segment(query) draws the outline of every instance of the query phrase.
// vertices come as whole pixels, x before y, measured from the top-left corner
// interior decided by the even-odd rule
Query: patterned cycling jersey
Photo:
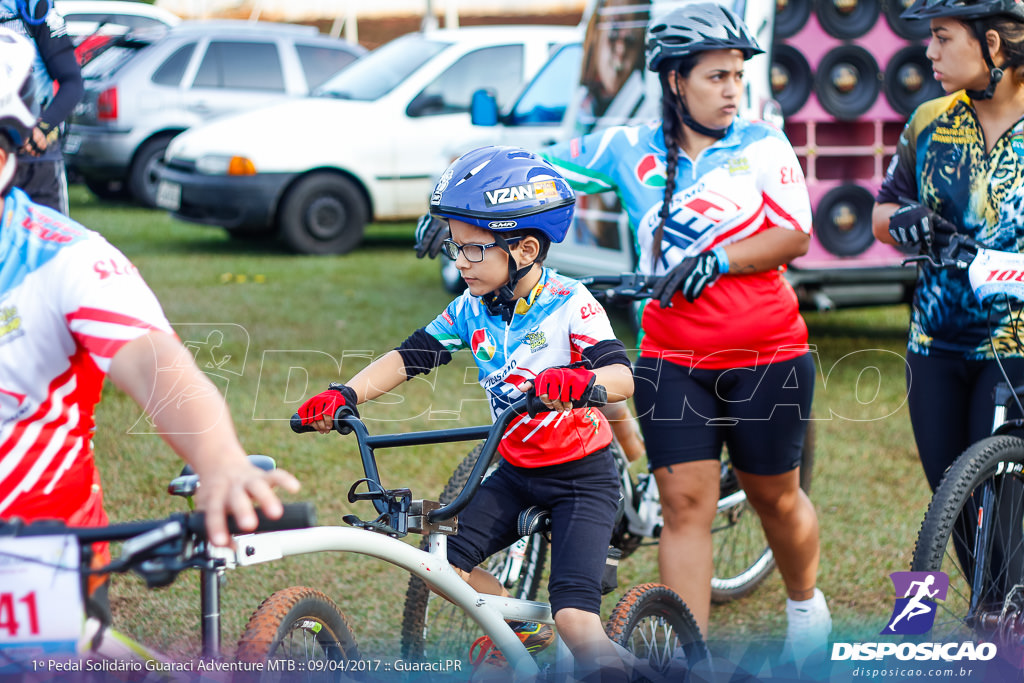
[[[33,203],[16,188],[4,197],[0,231],[0,504],[0,517],[59,518],[74,524],[97,525],[106,522],[92,448],[93,412],[113,356],[125,343],[155,329],[173,333],[156,298],[128,259],[100,236],[52,210]]]
[[[958,232],[967,234],[993,250],[1024,252],[1024,120],[1019,121],[996,141],[987,153],[983,132],[969,99],[963,91],[921,104],[907,123],[876,199],[880,203],[899,203],[905,198],[921,201],[957,226]],[[989,341],[990,312],[996,343],[1001,355],[1022,356],[1014,331],[1015,324],[1004,300],[998,298],[983,306],[973,294],[966,271],[923,265],[919,268],[911,319],[908,350],[925,355],[941,352],[976,360],[993,358],[993,351]]]
[[[488,394],[492,417],[496,417],[524,394],[518,387],[525,382],[532,382],[542,370],[579,361],[583,351],[603,341],[615,339],[610,322],[603,308],[583,285],[545,268],[538,284],[527,298],[519,300],[511,320],[506,324],[499,315],[490,314],[480,299],[466,291],[424,329],[448,351],[470,350],[479,369],[478,379]],[[600,411],[583,407],[565,413],[545,412],[534,418],[524,415],[510,425],[499,447],[500,454],[513,465],[530,468],[557,464],[579,459],[608,445],[612,438],[610,426]]]
[[[752,123],[736,118],[727,135],[702,152],[695,162],[680,152],[675,179],[675,190],[663,234],[660,261],[652,268],[652,244],[664,198],[666,149],[661,124],[613,127],[545,149],[542,154],[558,168],[576,190],[585,193],[616,191],[629,218],[636,238],[641,270],[661,275],[674,268],[684,257],[729,244],[776,226],[810,234],[811,212],[803,174],[792,148],[781,132],[764,123]],[[799,313],[797,297],[779,269],[769,272],[721,277],[691,305],[677,293],[670,308],[662,309],[657,302],[649,302],[643,312],[642,356],[669,355],[680,364],[713,369],[756,365],[793,358],[807,351],[807,328]]]

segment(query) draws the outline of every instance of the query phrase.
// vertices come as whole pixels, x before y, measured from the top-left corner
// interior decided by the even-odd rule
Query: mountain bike
[[[150,674],[167,678],[186,677],[196,672],[252,670],[224,660],[221,650],[220,589],[230,549],[214,547],[207,542],[204,512],[175,513],[166,518],[113,524],[100,527],[74,527],[50,520],[26,524],[16,519],[0,523],[0,552],[4,581],[0,591],[0,674],[26,675],[62,671],[116,673],[139,679]],[[86,607],[86,583],[89,576],[130,572],[138,574],[150,589],[169,585],[188,568],[200,571],[200,620],[202,656],[197,662],[178,662],[135,641],[105,624]],[[282,518],[270,521],[259,511],[258,532],[304,528],[315,524],[315,511],[310,503],[286,503]],[[120,551],[106,566],[91,568],[91,543],[118,542]],[[183,496],[195,491],[196,477],[187,472],[170,484],[173,490]],[[339,648],[346,648],[350,656],[359,657],[350,633],[345,624],[334,632]],[[229,518],[229,528],[234,535],[240,532]],[[235,536],[240,539],[257,537],[259,533]]]
[[[728,454],[724,452],[721,466],[720,493],[713,529],[715,574],[712,580],[712,601],[722,603],[741,598],[756,589],[773,571],[775,563],[756,512],[751,508],[734,472]],[[657,484],[651,473],[634,474],[622,449],[614,440],[611,446],[621,481],[621,514],[613,534],[611,563],[626,558],[641,546],[656,544],[663,524]],[[431,641],[457,630],[468,628],[464,614],[431,592],[417,576],[411,576],[407,589],[402,630],[402,656],[417,657],[431,650]],[[514,597],[535,600],[541,585],[549,548],[545,529],[535,523],[523,523],[523,536],[506,550],[493,555],[481,566],[496,577]],[[580,278],[581,282],[606,306],[627,304],[649,297],[657,278],[635,273],[625,273],[620,275]],[[458,465],[438,498],[442,503],[450,501],[463,487],[480,458],[482,446],[478,445]],[[808,425],[802,453],[800,479],[802,488],[809,493],[813,473],[815,440],[812,420]],[[499,456],[495,452],[487,467],[496,467]]]
[[[337,551],[371,556],[405,569],[430,588],[447,597],[446,604],[464,616],[455,629],[431,622],[429,644],[415,652],[402,652],[402,661],[456,663],[466,672],[470,668],[467,661],[473,639],[486,634],[503,653],[517,675],[529,677],[542,674],[541,665],[532,658],[506,619],[554,624],[549,604],[524,597],[505,597],[478,593],[453,570],[447,560],[447,536],[458,532],[459,514],[476,492],[497,452],[497,447],[511,421],[521,415],[548,411],[532,391],[509,407],[490,425],[394,434],[370,435],[362,421],[343,405],[334,417],[333,431],[355,435],[365,476],[350,487],[347,500],[371,502],[378,516],[367,521],[348,514],[343,520],[353,528],[329,527],[257,535],[248,549],[235,555],[239,564],[251,564],[299,553]],[[690,669],[707,661],[708,655],[701,633],[684,602],[665,585],[645,584],[631,588],[616,605],[605,628],[610,639],[628,654],[628,663],[654,679],[681,680]],[[414,499],[409,488],[387,488],[382,484],[374,449],[469,441],[484,439],[459,488],[453,488],[450,502]],[[573,671],[560,668],[572,663],[566,647],[560,645],[552,649],[559,655],[555,661],[544,665],[543,672],[557,677]],[[532,508],[519,518],[529,517],[532,524],[543,525],[548,512]],[[590,399],[576,407],[604,404],[604,387],[596,387]],[[400,540],[411,532],[427,537],[420,549]],[[291,427],[298,432],[313,431],[294,414]]]
[[[936,604],[936,618],[929,639],[965,640],[978,637],[1005,645],[1020,659],[1024,653],[1024,437],[1024,419],[1006,419],[1011,407],[1024,414],[1021,404],[1024,386],[1014,386],[1000,363],[1006,383],[997,385],[993,397],[992,434],[970,445],[946,471],[927,508],[915,546],[911,571],[945,572],[950,579],[946,599]],[[1009,297],[1024,298],[1024,254],[990,251],[968,237],[954,234],[949,246],[928,260],[936,266],[966,270],[976,295],[983,301],[994,295],[1002,297],[1016,327],[1024,310],[1014,310]],[[1015,326],[1012,341],[990,338],[997,362],[1001,348],[1024,347]]]

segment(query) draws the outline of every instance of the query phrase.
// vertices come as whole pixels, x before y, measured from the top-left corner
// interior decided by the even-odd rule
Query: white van
[[[563,43],[579,42],[579,27],[527,25],[466,27],[410,33],[378,48],[321,86],[312,96],[227,117],[187,131],[172,141],[161,169],[158,204],[179,219],[224,227],[230,234],[277,232],[292,249],[302,253],[343,254],[359,244],[367,221],[413,219],[422,214],[437,177],[451,161],[449,150],[471,134],[470,103],[474,90],[492,88],[502,105],[509,101]]]

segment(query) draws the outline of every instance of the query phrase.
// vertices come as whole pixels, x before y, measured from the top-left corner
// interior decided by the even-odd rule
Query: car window
[[[96,80],[105,78],[115,75],[143,46],[135,44],[128,45],[122,44],[112,44],[82,66],[82,77],[86,80]]]
[[[263,42],[210,41],[193,83],[193,87],[274,91],[285,92],[283,72],[276,44]]]
[[[509,116],[509,125],[517,126],[530,125],[541,125],[562,122],[574,89],[566,86],[577,81],[582,60],[582,46],[577,44],[563,46],[541,70],[515,104]]]
[[[149,17],[111,13],[65,13],[64,17],[66,22],[94,22],[98,24],[114,24],[127,27],[131,29],[166,26],[165,22]]]
[[[469,52],[452,65],[421,92],[410,104],[407,112],[409,116],[424,116],[468,112],[473,92],[484,87],[493,92],[500,107],[509,102],[522,83],[523,75],[524,49],[521,44],[483,48]]]
[[[168,57],[153,74],[151,79],[153,83],[162,85],[173,86],[179,85],[197,44],[193,42],[182,46]]]
[[[314,92],[314,96],[330,97],[363,101],[374,101],[394,89],[397,85],[451,44],[428,39],[418,34],[409,34],[385,44],[361,58],[329,80]]]
[[[296,50],[310,90],[321,85],[330,77],[355,60],[356,56],[346,50],[322,45],[316,45],[296,44]]]

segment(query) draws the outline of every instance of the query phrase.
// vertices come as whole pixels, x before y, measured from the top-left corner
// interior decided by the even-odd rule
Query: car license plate
[[[73,134],[69,134],[64,139],[62,147],[63,152],[67,154],[75,154],[79,151],[81,144],[81,137]]]
[[[176,211],[180,208],[181,200],[181,185],[177,183],[161,180],[159,183],[156,196],[156,205],[161,208],[172,211]]]

